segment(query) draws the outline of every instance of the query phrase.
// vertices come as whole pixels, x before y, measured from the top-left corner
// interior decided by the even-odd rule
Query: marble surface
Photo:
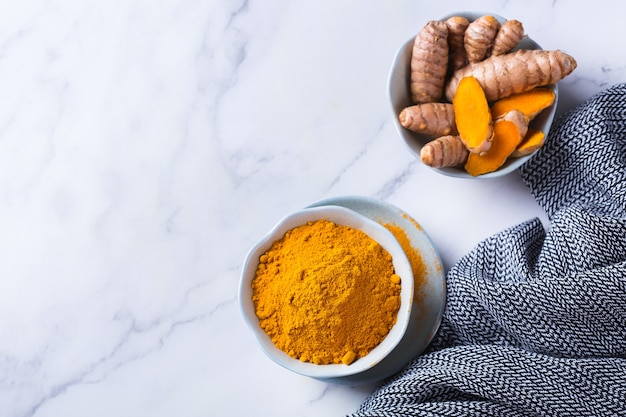
[[[318,200],[340,195],[362,195],[391,202],[414,217],[432,238],[448,268],[480,240],[507,227],[537,216],[546,220],[516,172],[499,180],[467,181],[438,175],[415,160],[394,129],[386,89],[387,72],[397,48],[426,22],[459,10],[486,11],[523,21],[527,32],[546,49],[563,49],[578,59],[577,71],[560,84],[559,115],[599,91],[626,78],[626,56],[618,50],[623,40],[621,3],[569,1],[416,2],[302,1],[94,1],[30,0],[3,4],[0,20],[0,310],[0,416],[339,416],[354,411],[375,386],[335,386],[290,373],[266,358],[242,320],[236,296],[241,264],[249,248],[284,215]]]

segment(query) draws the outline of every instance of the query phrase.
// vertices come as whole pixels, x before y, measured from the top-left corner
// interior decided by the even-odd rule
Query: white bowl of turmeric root
[[[547,136],[555,114],[558,97],[557,82],[570,74],[577,66],[574,58],[560,50],[546,51],[525,34],[522,22],[484,13],[457,13],[426,23],[414,38],[409,39],[397,52],[389,76],[389,91],[396,127],[411,150],[427,165],[446,175],[464,178],[492,178],[508,174],[521,166],[542,146]]]
[[[303,209],[285,217],[258,243],[248,253],[243,266],[239,291],[239,299],[244,318],[266,355],[280,365],[299,374],[330,382],[354,384],[382,379],[399,370],[411,358],[395,358],[396,367],[390,367],[387,359],[394,354],[411,320],[414,285],[411,265],[399,242],[387,228],[373,220],[345,207],[327,205]],[[376,365],[387,363],[381,368]]]

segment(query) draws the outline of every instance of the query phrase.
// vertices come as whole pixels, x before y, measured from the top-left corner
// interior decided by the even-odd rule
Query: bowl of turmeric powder
[[[261,348],[269,358],[285,368],[302,375],[325,381],[351,384],[378,380],[389,376],[390,370],[375,368],[391,355],[405,334],[411,315],[414,287],[413,273],[407,255],[392,233],[382,225],[348,208],[330,205],[302,209],[285,217],[265,236],[249,250],[243,265],[239,290],[239,300],[243,316]]]
[[[445,175],[463,178],[493,178],[508,174],[519,168],[544,144],[555,116],[559,93],[557,83],[573,71],[577,64],[573,57],[560,50],[544,50],[526,34],[522,22],[486,13],[457,12],[437,20],[428,21],[414,36],[402,44],[394,58],[388,78],[388,90],[395,126],[409,148],[424,164]]]

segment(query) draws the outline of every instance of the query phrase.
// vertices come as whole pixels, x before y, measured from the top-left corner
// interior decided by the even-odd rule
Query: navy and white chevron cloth
[[[506,230],[483,241],[452,268],[447,275],[447,303],[441,328],[427,351],[376,390],[361,406],[353,416],[394,416],[626,416],[626,84],[611,87],[559,118],[540,152],[520,169],[523,179],[551,221],[547,232],[537,218]]]

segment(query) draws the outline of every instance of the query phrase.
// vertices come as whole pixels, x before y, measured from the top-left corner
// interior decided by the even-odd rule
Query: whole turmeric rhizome
[[[294,228],[287,232],[283,238],[277,241],[261,256],[256,275],[252,282],[253,300],[261,326],[277,347],[289,355],[302,361],[318,364],[348,364],[366,355],[384,339],[395,323],[400,305],[401,279],[395,272],[390,254],[378,243],[361,231],[325,220],[318,220]]]

